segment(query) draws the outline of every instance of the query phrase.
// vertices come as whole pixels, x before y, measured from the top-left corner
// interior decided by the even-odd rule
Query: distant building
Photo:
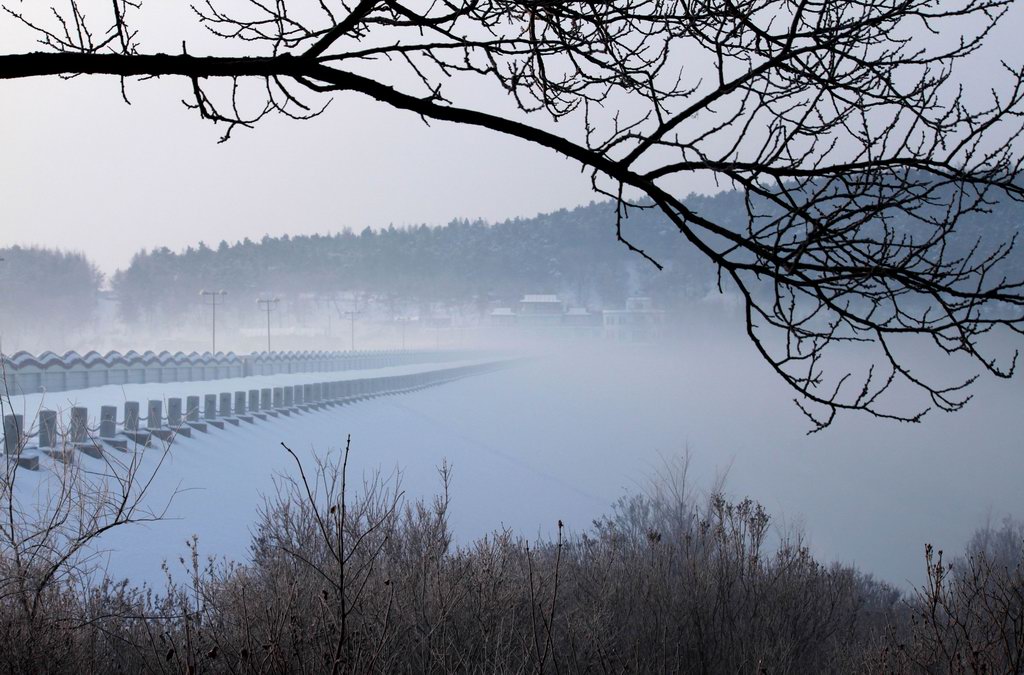
[[[603,325],[606,338],[619,342],[653,342],[666,336],[666,316],[664,311],[655,309],[650,298],[642,297],[627,298],[625,310],[603,310]]]
[[[563,304],[559,299],[557,295],[551,294],[528,294],[523,296],[519,303],[520,315],[560,315],[564,312]]]
[[[517,316],[510,307],[498,307],[491,311],[488,318],[490,324],[498,326],[514,326],[516,323]]]
[[[519,311],[517,315],[517,325],[528,327],[557,326],[561,324],[564,311],[564,306],[557,295],[526,294],[519,303]]]
[[[601,325],[601,314],[589,312],[586,308],[580,307],[570,307],[564,315],[563,320],[565,324],[574,326],[597,325]]]
[[[655,309],[650,298],[642,297],[627,298],[624,309],[599,311],[593,311],[577,306],[568,307],[556,294],[526,294],[514,307],[495,307],[486,316],[486,322],[491,326],[534,334],[538,332],[548,336],[605,338],[623,342],[650,342],[663,338],[666,334],[666,314],[663,310]]]
[[[602,313],[598,312],[591,312],[585,308],[581,307],[570,307],[562,317],[563,325],[568,329],[576,336],[586,336],[599,337],[602,329],[603,321]]]

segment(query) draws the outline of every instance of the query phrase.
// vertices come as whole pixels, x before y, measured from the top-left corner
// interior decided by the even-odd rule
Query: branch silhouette
[[[907,356],[927,345],[941,354],[967,356],[978,370],[1000,377],[1012,377],[1024,323],[1024,278],[1011,235],[988,236],[967,226],[1004,200],[1024,201],[1018,141],[1024,128],[1024,65],[1000,62],[1001,86],[980,97],[964,90],[994,30],[1013,8],[1011,0],[856,0],[851,2],[768,0],[682,2],[639,0],[601,4],[547,0],[443,2],[420,6],[394,0],[201,2],[192,7],[195,23],[235,48],[236,56],[173,54],[142,53],[134,21],[142,2],[114,1],[112,15],[90,24],[79,0],[31,15],[19,4],[4,9],[43,45],[39,52],[0,55],[0,79],[93,75],[185,78],[193,85],[188,106],[205,119],[228,126],[222,139],[275,113],[302,120],[321,115],[333,93],[353,92],[430,121],[477,127],[537,144],[577,162],[590,173],[593,189],[618,204],[616,236],[632,251],[660,269],[658,254],[631,241],[628,218],[635,209],[657,208],[719,271],[745,303],[746,333],[764,359],[789,384],[814,431],[827,427],[841,410],[859,410],[884,418],[918,422],[931,407],[953,412],[967,403],[973,375],[950,383],[915,370]],[[744,195],[744,212],[726,220],[689,206],[682,192],[690,180],[709,178]],[[505,92],[508,110],[495,113],[449,92],[465,81]],[[837,347],[849,342],[870,353],[867,364],[856,373],[832,362]],[[905,411],[893,401],[908,389],[917,392],[919,405]]]

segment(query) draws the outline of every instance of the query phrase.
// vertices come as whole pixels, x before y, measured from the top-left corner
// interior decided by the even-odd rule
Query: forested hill
[[[633,211],[623,229],[626,236],[652,254],[666,269],[661,272],[616,241],[614,207],[609,201],[527,218],[518,218],[494,224],[458,220],[445,225],[342,232],[328,235],[265,237],[261,241],[222,242],[213,249],[203,244],[178,253],[163,248],[137,254],[128,268],[116,274],[112,282],[128,317],[139,311],[171,316],[193,309],[199,288],[224,289],[240,300],[263,293],[282,295],[352,291],[395,297],[411,302],[486,303],[512,302],[525,293],[558,293],[574,303],[613,306],[631,294],[651,295],[666,306],[685,298],[702,297],[717,284],[713,268],[656,209]],[[968,247],[978,235],[1004,241],[1024,221],[1024,208],[1019,204],[1002,205],[990,214],[975,214],[964,220],[960,237]],[[691,197],[686,201],[698,212],[729,227],[743,228],[744,208],[739,194],[729,192],[710,197]]]
[[[79,324],[92,318],[104,277],[83,254],[36,247],[13,246],[0,249],[0,331],[9,338],[26,333],[45,334],[51,331],[60,331]]]
[[[512,301],[529,292],[563,293],[582,303],[619,303],[630,293],[677,293],[687,287],[693,292],[709,283],[711,269],[664,217],[652,210],[633,211],[623,231],[650,250],[668,270],[661,274],[616,240],[614,207],[605,202],[528,218],[518,218],[494,224],[461,220],[437,227],[386,228],[324,235],[265,237],[258,241],[223,242],[212,248],[203,244],[177,253],[164,248],[137,254],[128,268],[115,274],[113,284],[124,306],[153,307],[155,302],[171,313],[194,304],[199,288],[225,289],[232,295],[319,293],[354,291],[393,295],[412,301],[453,302]],[[725,206],[726,198],[711,199]]]

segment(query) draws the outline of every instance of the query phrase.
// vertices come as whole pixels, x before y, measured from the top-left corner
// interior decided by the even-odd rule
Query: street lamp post
[[[350,310],[343,313],[350,318],[350,349],[353,353],[355,350],[355,317],[363,312],[355,310]]]
[[[406,317],[401,317],[396,320],[401,327],[401,348],[404,352],[406,349],[406,330],[409,319]]]
[[[202,290],[199,293],[204,299],[204,302],[212,307],[212,353],[216,355],[216,309],[218,304],[223,302],[223,298],[228,294],[223,290],[212,291]],[[207,298],[211,299],[207,302],[205,299]]]
[[[270,314],[276,307],[280,299],[275,297],[276,298],[264,299],[258,299],[257,302],[260,306],[262,311],[266,311],[267,321],[267,352],[271,352],[271,337]]]
[[[350,350],[355,353],[355,324],[356,316],[362,313],[362,311],[358,310],[358,296],[353,292],[353,309],[342,313],[350,319]]]

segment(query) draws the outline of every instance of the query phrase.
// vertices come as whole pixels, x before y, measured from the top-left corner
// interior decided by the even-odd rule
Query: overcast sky
[[[188,93],[184,81],[167,80],[130,85],[131,107],[120,101],[116,79],[84,78],[75,81],[37,80],[2,83],[0,102],[0,244],[40,244],[83,250],[107,272],[126,264],[137,249],[165,245],[175,250],[201,240],[210,243],[271,235],[321,232],[393,224],[443,223],[457,217],[500,219],[584,203],[593,198],[587,177],[573,164],[537,147],[481,131],[440,124],[427,128],[417,117],[376,105],[357,95],[338,96],[324,116],[311,121],[271,120],[255,130],[238,133],[226,144],[216,143],[222,130],[200,120],[179,102]]]
[[[428,128],[414,115],[390,109],[355,94],[338,95],[322,118],[301,122],[272,118],[253,131],[243,130],[225,145],[216,142],[224,130],[202,121],[181,104],[191,87],[181,79],[129,83],[130,106],[122,102],[116,78],[94,77],[65,81],[54,78],[0,82],[0,245],[35,244],[84,251],[107,273],[126,265],[136,251],[164,245],[176,250],[203,240],[207,244],[273,235],[337,231],[341,229],[446,222],[453,218],[484,218],[492,221],[579,205],[596,198],[579,166],[536,146],[485,131],[438,123]],[[987,64],[1000,57],[1020,61],[1016,35],[1024,24],[1020,7],[996,36]],[[176,36],[165,16],[148,16],[149,23],[162,29],[144,34],[143,51],[173,48],[165,41]],[[0,23],[4,49],[15,52],[32,48],[10,23]],[[698,191],[711,191],[712,185],[686,185]],[[989,73],[984,68],[976,74],[982,82]]]

